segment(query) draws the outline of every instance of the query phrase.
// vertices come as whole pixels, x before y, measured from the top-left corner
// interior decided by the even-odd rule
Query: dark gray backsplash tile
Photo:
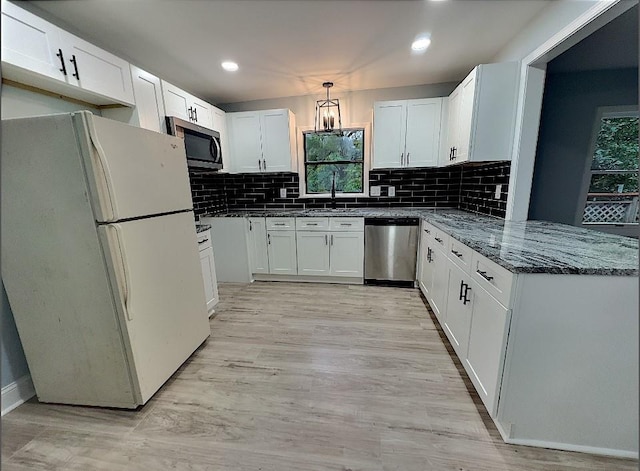
[[[341,198],[336,201],[336,208],[368,207],[453,207],[503,218],[505,214],[510,166],[509,162],[483,164],[464,164],[460,166],[441,168],[426,168],[371,170],[369,174],[369,184],[382,186],[380,197],[363,197]],[[195,215],[199,216],[243,209],[322,209],[331,207],[330,198],[299,198],[299,175],[294,173],[231,174],[208,172],[203,173],[191,172],[190,176]],[[492,198],[498,183],[503,184],[503,196],[499,201]],[[396,194],[393,198],[388,197],[388,186],[395,186]],[[287,188],[287,198],[280,198],[280,188]]]

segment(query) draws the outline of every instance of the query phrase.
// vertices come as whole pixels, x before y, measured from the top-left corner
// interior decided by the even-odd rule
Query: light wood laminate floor
[[[416,290],[357,286],[280,283],[255,283],[250,285],[222,284],[217,316],[211,320],[212,336],[149,402],[137,412],[41,404],[33,399],[2,418],[2,470],[184,470],[285,471],[568,470],[636,470],[638,462],[504,444],[462,368]]]

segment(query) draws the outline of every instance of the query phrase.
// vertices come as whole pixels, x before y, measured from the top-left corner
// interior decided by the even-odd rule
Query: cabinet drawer
[[[340,217],[338,218],[330,218],[329,223],[330,231],[364,231],[364,218],[356,218]]]
[[[474,251],[472,259],[471,273],[473,280],[507,308],[509,307],[514,279],[514,274],[490,260]]]
[[[207,231],[209,230],[198,233],[197,234],[198,248],[200,252],[212,247],[211,240],[210,231]]]
[[[449,236],[448,251],[448,256],[456,265],[462,269],[467,273],[470,273],[472,258],[473,251],[468,247],[457,240]]]
[[[295,218],[291,217],[284,217],[280,218],[273,217],[266,218],[267,231],[288,230],[295,230]]]
[[[317,217],[304,217],[302,218],[295,218],[295,224],[296,230],[315,231],[327,231],[329,228],[329,218]]]

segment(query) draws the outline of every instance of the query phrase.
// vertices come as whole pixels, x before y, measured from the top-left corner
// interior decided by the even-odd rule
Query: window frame
[[[585,160],[585,164],[581,188],[578,199],[574,225],[584,228],[599,230],[607,232],[630,236],[638,236],[639,223],[609,223],[605,224],[591,223],[587,224],[583,223],[584,212],[587,204],[587,199],[593,173],[591,168],[593,163],[593,158],[596,148],[597,140],[601,127],[601,122],[603,118],[630,117],[640,117],[639,108],[636,106],[605,106],[597,108],[596,114],[593,126],[588,156]]]
[[[349,125],[344,125],[343,129],[364,129],[363,168],[363,192],[359,193],[342,193],[336,192],[336,199],[348,198],[369,197],[369,176],[371,157],[371,123],[354,123]],[[304,138],[303,134],[310,131],[314,131],[314,126],[299,126],[297,129],[298,164],[299,184],[299,198],[306,198],[331,199],[331,192],[323,193],[306,193],[306,172],[305,159]]]

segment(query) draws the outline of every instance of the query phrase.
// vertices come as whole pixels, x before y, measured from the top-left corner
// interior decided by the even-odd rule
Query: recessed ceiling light
[[[411,46],[411,49],[416,52],[421,52],[426,50],[429,46],[431,42],[431,40],[429,36],[418,36],[414,41]]]
[[[234,62],[230,61],[226,61],[221,63],[222,68],[227,71],[232,72],[237,71],[239,68],[238,64]]]

